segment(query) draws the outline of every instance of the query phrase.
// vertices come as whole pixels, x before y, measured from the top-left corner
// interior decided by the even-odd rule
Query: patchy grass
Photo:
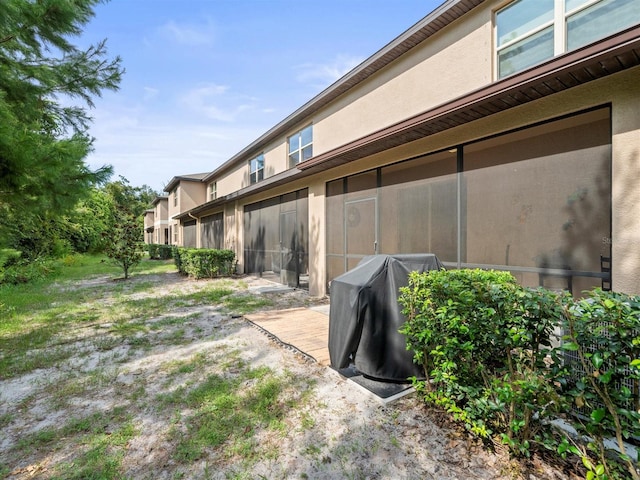
[[[294,379],[290,376],[276,374],[267,367],[255,369],[251,368],[243,369],[233,376],[219,375],[210,375],[202,382],[193,388],[179,388],[170,394],[158,397],[157,401],[160,408],[186,410],[191,413],[172,429],[171,436],[176,445],[175,459],[186,464],[201,459],[207,450],[214,449],[219,463],[232,458],[240,457],[247,466],[259,458],[269,458],[269,453],[274,445],[258,441],[258,433],[265,437],[265,432],[274,432],[282,434],[285,430],[284,419],[290,410],[304,406],[303,397],[294,392],[308,390],[295,385]]]
[[[176,275],[172,261],[144,261],[129,281],[116,280],[119,270],[101,257],[71,256],[61,260],[55,278],[30,284],[0,286],[0,394],[0,429],[14,440],[0,455],[0,479],[8,476],[77,479],[129,478],[128,453],[132,442],[143,442],[152,433],[163,446],[173,478],[188,477],[193,466],[204,461],[203,477],[225,468],[227,478],[247,478],[250,466],[263,459],[277,460],[290,418],[301,420],[303,430],[313,428],[315,420],[308,412],[313,382],[264,367],[256,367],[228,337],[242,325],[241,320],[230,320],[228,313],[244,314],[275,305],[271,299],[247,294],[244,280],[226,279],[195,281]],[[6,385],[10,385],[15,397],[5,403]],[[149,432],[148,418],[157,431]]]
[[[273,301],[267,298],[263,298],[252,295],[240,293],[242,294],[230,295],[224,299],[223,305],[225,310],[231,313],[236,314],[243,315],[254,312],[263,308],[273,307]]]
[[[117,479],[122,478],[120,468],[126,449],[127,443],[139,433],[130,416],[123,408],[119,407],[108,412],[100,412],[85,417],[73,418],[60,428],[47,428],[28,435],[19,441],[17,446],[25,455],[39,449],[46,449],[50,451],[57,451],[57,445],[68,443],[70,439],[76,444],[80,453],[75,456],[73,462],[64,462],[54,467],[53,472],[53,478],[78,479]]]

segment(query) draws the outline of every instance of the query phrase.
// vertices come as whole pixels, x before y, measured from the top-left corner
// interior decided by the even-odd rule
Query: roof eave
[[[207,175],[202,181],[209,181],[217,177],[240,161],[245,160],[254,154],[258,154],[265,144],[283,134],[309,117],[315,111],[327,105],[351,89],[355,87],[400,57],[420,43],[444,28],[482,3],[487,0],[447,0],[422,19],[310,100]]]

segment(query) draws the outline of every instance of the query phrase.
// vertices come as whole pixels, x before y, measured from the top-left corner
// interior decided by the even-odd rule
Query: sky
[[[95,138],[94,150],[86,160],[91,169],[112,164],[115,179],[122,175],[134,186],[148,185],[160,193],[174,176],[212,171],[272,127],[438,7],[443,0],[112,0],[96,7],[96,14],[76,43],[81,46],[88,46],[106,38],[109,58],[119,55],[126,71],[118,91],[103,93],[88,114],[94,119],[89,133]]]

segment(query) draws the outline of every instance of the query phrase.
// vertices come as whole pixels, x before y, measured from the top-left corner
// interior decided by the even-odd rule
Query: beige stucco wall
[[[144,226],[145,230],[150,227],[154,227],[154,212],[152,211],[146,211],[144,214]]]
[[[242,188],[246,187],[249,183],[249,172],[248,159],[236,165],[232,168],[224,172],[224,173],[221,177],[217,179],[218,197],[222,197],[230,194]]]
[[[180,183],[178,200],[179,212],[184,212],[204,203],[206,200],[206,184],[202,182],[181,181]]]
[[[491,9],[481,6],[466,17],[463,22],[457,22],[432,37],[393,64],[371,77],[362,85],[342,97],[316,116],[314,123],[314,155],[319,154],[420,113],[490,83],[492,71],[491,28]]]
[[[495,134],[604,104],[612,104],[612,152],[613,166],[612,231],[613,289],[633,294],[640,294],[640,188],[636,185],[640,175],[640,81],[640,67],[630,70],[515,108],[421,140],[410,143],[322,173],[310,179],[310,221],[320,220],[319,230],[324,232],[324,219],[314,210],[324,211],[324,183],[331,180],[422,154],[436,151]],[[324,255],[318,255],[310,264],[311,284],[315,285],[314,294],[323,294],[325,272]],[[310,246],[310,251],[321,250],[314,246]],[[320,238],[324,245],[324,233]],[[311,190],[315,195],[311,201]]]

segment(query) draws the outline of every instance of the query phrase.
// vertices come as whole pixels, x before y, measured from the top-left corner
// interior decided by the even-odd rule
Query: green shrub
[[[160,244],[148,244],[147,249],[150,259],[160,260],[164,260],[169,259],[173,257],[173,253],[174,247],[170,245]]]
[[[571,417],[572,423],[577,430],[591,439],[587,447],[596,454],[602,468],[609,478],[615,478],[613,467],[609,464],[607,451],[603,439],[613,435],[619,451],[618,457],[626,467],[631,478],[640,479],[634,463],[639,459],[631,459],[626,450],[624,442],[632,437],[640,438],[640,297],[634,297],[620,293],[608,292],[596,289],[586,297],[566,307],[563,327],[565,334],[562,348],[566,351],[568,360],[561,367],[560,379],[564,389],[563,393],[570,399],[580,413]],[[593,472],[599,466],[593,466]]]
[[[173,254],[177,269],[180,273],[188,275],[194,278],[213,278],[221,276],[227,276],[233,274],[235,270],[235,253],[230,250],[202,249],[197,249],[175,248]]]
[[[588,479],[640,478],[637,471],[637,458],[630,458],[624,440],[640,437],[640,298],[596,289],[580,300],[573,299],[570,294],[520,287],[509,273],[474,270],[454,270],[410,274],[409,285],[401,290],[400,302],[407,320],[401,329],[416,360],[425,366],[427,381],[413,381],[426,401],[444,408],[476,435],[501,439],[517,455],[527,455],[536,444],[553,450],[563,457],[572,452],[581,458]],[[571,438],[553,428],[551,421],[560,417],[566,418],[579,431],[580,437]],[[605,439],[613,436],[617,445],[617,461],[606,448]],[[554,329],[563,330],[563,343],[551,344]]]
[[[424,382],[414,382],[427,401],[445,408],[466,425],[469,430],[483,438],[496,433],[515,453],[528,454],[530,443],[540,431],[545,420],[557,411],[561,403],[543,367],[553,328],[559,323],[562,312],[560,296],[546,290],[531,290],[520,287],[511,273],[479,270],[442,270],[410,275],[409,285],[401,290],[400,302],[408,319],[400,331],[407,336],[407,347],[413,351],[416,360],[424,365],[427,378]]]
[[[10,262],[10,266],[0,268],[0,284],[14,284],[30,283],[35,281],[42,280],[52,275],[55,271],[55,265],[52,259],[37,258],[32,260],[19,260],[15,262]]]

